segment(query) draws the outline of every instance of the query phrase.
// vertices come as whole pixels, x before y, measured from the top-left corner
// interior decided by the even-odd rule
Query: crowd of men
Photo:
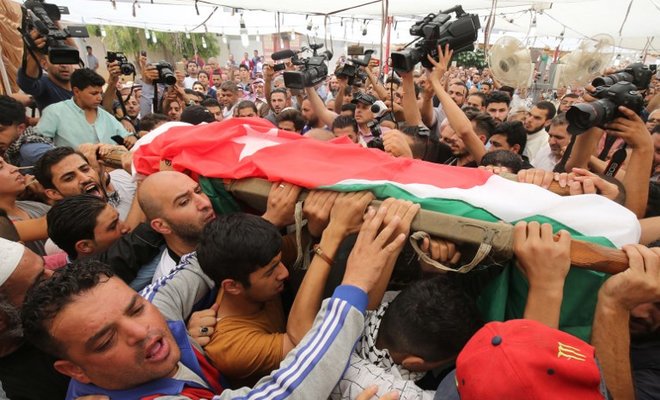
[[[281,72],[256,52],[220,66],[216,58],[195,57],[173,63],[176,83],[164,84],[162,66],[139,56],[136,81],[122,81],[119,62],[108,63],[109,77],[98,75],[98,61],[88,46],[85,66],[54,64],[38,52],[26,58],[18,73],[19,86],[31,98],[28,105],[11,96],[0,96],[0,381],[8,399],[374,399],[540,399],[564,397],[586,399],[660,399],[660,97],[657,77],[645,91],[645,109],[639,114],[621,106],[615,120],[573,136],[565,113],[573,104],[593,101],[589,87],[562,88],[539,100],[499,83],[489,70],[451,65],[452,51],[441,48],[432,68],[395,73],[374,63],[362,68],[365,80],[330,74],[321,84],[298,91],[287,88]],[[168,168],[138,179],[132,173],[131,150],[171,127],[210,124],[233,118],[264,119],[277,128],[327,142],[343,136],[356,144],[397,157],[517,175],[518,180],[547,188],[555,181],[572,196],[599,195],[619,203],[639,218],[641,241],[623,246],[629,268],[612,276],[604,274],[592,306],[584,310],[593,327],[586,337],[573,336],[562,322],[562,301],[572,295],[564,286],[571,269],[571,233],[536,222],[517,222],[513,232],[513,258],[507,268],[519,268],[526,280],[524,314],[506,322],[489,321],[477,301],[487,285],[503,269],[485,267],[463,275],[440,272],[428,259],[454,268],[466,263],[461,244],[433,237],[420,239],[418,246],[427,257],[417,257],[407,239],[420,205],[387,197],[377,209],[370,205],[375,196],[369,192],[310,191],[302,206],[303,227],[295,217],[300,188],[288,182],[274,182],[262,216],[252,209],[222,215],[193,176]],[[610,160],[616,152],[627,155],[614,172]],[[107,162],[112,154],[120,154],[123,167]],[[34,44],[43,47],[46,40],[34,31]],[[39,111],[29,118],[26,106]]]

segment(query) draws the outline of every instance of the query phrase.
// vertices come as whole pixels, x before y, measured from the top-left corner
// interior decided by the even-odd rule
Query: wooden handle
[[[628,267],[628,259],[625,253],[621,250],[608,248],[595,244],[583,241],[576,240],[572,240],[571,245],[571,262],[572,266],[590,269],[611,274],[619,273],[625,271]]]
[[[570,192],[568,186],[565,187],[561,187],[558,182],[553,180],[548,189],[551,192],[557,194],[561,196],[566,196],[570,195]],[[516,174],[506,173],[501,173],[500,176],[507,179],[518,182],[518,178]]]
[[[432,236],[445,239],[459,243],[469,243],[477,246],[487,235],[489,242],[493,244],[493,252],[496,258],[509,260],[513,255],[513,226],[508,224],[493,223],[454,216],[426,210],[421,210],[412,222],[413,229],[425,231]],[[623,251],[604,247],[584,241],[572,240],[571,249],[571,262],[573,266],[613,274],[621,272],[628,268],[628,262],[627,257]],[[262,179],[245,179],[236,181],[225,180],[225,184],[229,192],[255,209],[265,211],[268,194],[272,184]],[[307,195],[305,190],[301,194],[301,200]],[[381,203],[374,200],[373,205],[377,207]]]

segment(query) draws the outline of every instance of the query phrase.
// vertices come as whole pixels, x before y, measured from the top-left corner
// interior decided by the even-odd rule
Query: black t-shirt
[[[0,359],[0,380],[7,397],[12,400],[24,400],[65,399],[69,382],[69,378],[57,372],[53,366],[55,358],[46,354],[26,342],[16,351]]]
[[[19,86],[24,92],[33,96],[39,110],[41,111],[50,105],[58,102],[70,99],[73,95],[72,91],[69,91],[57,85],[44,74],[40,78],[36,79],[31,78],[26,75],[24,70],[21,67],[18,71],[17,80]]]
[[[645,341],[641,342],[632,338],[630,352],[634,383],[637,400],[651,400],[660,398],[660,338]]]

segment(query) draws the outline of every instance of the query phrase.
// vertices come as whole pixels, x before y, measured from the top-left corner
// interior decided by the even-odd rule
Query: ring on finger
[[[209,332],[209,328],[207,327],[200,327],[200,334],[203,335],[207,335]]]
[[[279,184],[279,188],[285,188],[285,185],[283,184]]]

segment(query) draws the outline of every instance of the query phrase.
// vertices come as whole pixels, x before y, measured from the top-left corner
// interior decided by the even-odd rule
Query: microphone
[[[271,56],[272,59],[276,61],[294,57],[297,53],[289,49],[284,49],[286,50],[281,50],[273,53]]]

